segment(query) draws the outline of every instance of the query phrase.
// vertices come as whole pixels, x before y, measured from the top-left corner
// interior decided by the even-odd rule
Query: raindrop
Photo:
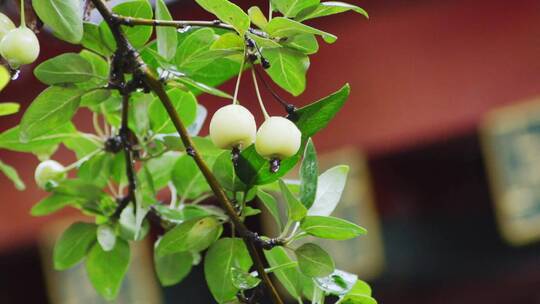
[[[188,32],[191,28],[191,26],[187,25],[189,26],[185,26],[180,28],[179,27],[177,31],[180,33],[184,33]]]
[[[20,69],[12,69],[11,72],[11,80],[17,80],[19,78],[20,74]]]

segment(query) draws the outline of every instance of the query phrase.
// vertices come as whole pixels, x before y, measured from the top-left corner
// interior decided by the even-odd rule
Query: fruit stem
[[[237,100],[240,85],[241,79],[243,73],[245,62],[246,57],[247,53],[247,49],[248,48],[244,47],[244,52],[243,57],[238,75],[234,93],[233,100],[233,104],[237,105],[238,103],[239,105],[238,98]]]
[[[22,28],[26,28],[25,15],[25,4],[24,6],[25,0],[20,0],[20,19],[21,17],[20,23],[20,27]]]
[[[263,102],[262,99],[258,85],[256,75],[254,69],[254,68],[251,69],[254,85],[255,89],[258,100],[262,111],[265,118],[265,120],[269,118],[270,117],[266,110]]]

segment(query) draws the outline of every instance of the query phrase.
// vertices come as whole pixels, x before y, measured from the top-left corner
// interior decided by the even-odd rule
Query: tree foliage
[[[307,236],[338,240],[350,239],[366,233],[364,228],[331,215],[341,197],[348,171],[347,166],[338,166],[319,174],[315,145],[311,138],[328,124],[345,103],[350,91],[348,84],[325,97],[299,109],[272,90],[277,102],[301,133],[301,147],[295,155],[275,161],[259,156],[253,144],[228,151],[216,147],[210,139],[199,133],[208,113],[196,99],[202,94],[210,94],[237,103],[237,92],[229,93],[216,88],[222,83],[246,70],[252,70],[254,79],[265,82],[266,77],[294,97],[304,93],[311,55],[318,52],[320,38],[327,43],[336,42],[336,36],[306,24],[306,20],[351,11],[368,16],[362,8],[347,3],[312,0],[271,0],[268,17],[256,5],[246,11],[228,0],[196,0],[201,8],[215,15],[218,21],[175,21],[163,0],[158,0],[154,9],[148,0],[129,0],[110,8],[101,0],[90,1],[105,19],[96,24],[84,20],[82,0],[34,1],[32,8],[58,39],[81,46],[81,51],[47,59],[34,69],[34,76],[49,87],[38,95],[24,114],[20,124],[0,134],[0,148],[34,154],[42,160],[51,158],[61,144],[76,154],[77,161],[64,167],[63,172],[76,171],[71,177],[45,181],[44,186],[49,195],[34,206],[31,213],[36,216],[47,215],[67,207],[75,208],[93,218],[94,222],[73,224],[59,239],[54,252],[54,264],[57,269],[66,269],[84,261],[91,284],[104,298],[114,299],[129,266],[131,242],[143,240],[152,226],[160,226],[165,232],[155,243],[154,259],[157,276],[164,286],[176,284],[186,277],[202,255],[207,284],[216,301],[222,303],[257,301],[258,288],[268,287],[275,303],[282,303],[267,275],[272,273],[292,297],[322,304],[326,295],[337,295],[340,303],[374,303],[369,287],[355,275],[336,269],[331,256],[317,244],[298,241]],[[256,216],[262,212],[270,212],[280,232],[277,236],[258,235],[243,224],[246,218]],[[72,120],[78,111],[90,111],[93,117],[94,133],[80,131]],[[1,162],[0,169],[21,189],[25,187],[13,168]],[[300,179],[296,184],[282,178],[300,162]],[[18,111],[17,103],[1,103],[0,115],[8,115]],[[7,69],[0,66],[0,90],[10,81]],[[158,201],[157,192],[170,191],[170,202]],[[222,227],[230,223],[238,234],[225,235]],[[201,203],[212,197],[219,202],[219,206]],[[286,210],[286,218],[280,218],[280,210]]]

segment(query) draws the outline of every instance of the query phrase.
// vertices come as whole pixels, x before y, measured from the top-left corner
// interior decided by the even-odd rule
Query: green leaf
[[[83,21],[81,1],[77,0],[50,0],[46,1],[40,0],[32,0],[32,5],[34,10],[41,20],[52,29],[55,36],[70,43],[76,44],[80,42],[83,36]]]
[[[271,0],[272,6],[284,15],[284,16],[288,17],[292,17],[296,16],[296,14],[305,9],[309,9],[310,8],[315,7],[319,4],[320,0]]]
[[[155,189],[158,190],[164,188],[171,179],[171,173],[173,169],[175,164],[180,156],[178,152],[170,152],[166,153],[159,157],[150,159],[146,162],[146,166],[148,169],[152,177]]]
[[[42,200],[32,207],[31,212],[31,216],[43,216],[48,215],[57,211],[65,207],[79,202],[79,200],[70,196],[53,193],[47,197]]]
[[[198,197],[202,194],[210,191],[210,187],[206,181],[192,157],[188,155],[182,155],[178,160],[175,165],[172,172],[172,180],[178,192],[178,194],[189,199],[194,199]],[[208,166],[212,166],[213,161],[209,161]]]
[[[295,250],[295,254],[297,258],[300,270],[302,271],[302,273],[309,277],[322,277],[330,275],[334,271],[335,267],[334,263],[330,255],[320,247],[318,245],[311,243],[306,243],[301,246]]]
[[[21,152],[30,152],[38,154],[52,154],[60,142],[78,135],[76,135],[74,127],[70,124],[60,126],[58,129],[51,130],[41,135],[35,137],[23,144],[19,139],[20,137],[20,127],[18,126],[11,128],[0,134],[0,148]]]
[[[336,166],[328,170],[320,176],[319,175],[316,197],[314,202],[308,211],[308,215],[329,216],[335,209],[340,200],[342,194],[345,187],[349,168],[348,166],[340,165],[341,166]]]
[[[101,188],[90,182],[80,179],[67,179],[59,182],[58,186],[53,189],[53,192],[71,197],[84,199],[88,201],[98,201],[104,193]]]
[[[249,16],[252,23],[259,27],[259,28],[264,30],[266,26],[268,23],[268,21],[266,17],[258,6],[253,6],[248,9],[248,16]]]
[[[20,106],[18,103],[10,102],[3,102],[5,103],[0,103],[0,116],[5,116],[13,114],[18,112],[20,108]]]
[[[214,30],[210,28],[201,28],[191,33],[183,40],[179,43],[177,52],[175,57],[175,61],[180,71],[185,72],[191,77],[195,73],[208,65],[217,59],[217,57],[211,57],[206,55],[212,45],[219,37],[219,36],[215,34]]]
[[[357,236],[368,233],[365,229],[355,224],[339,218],[323,216],[306,216],[301,224],[301,228],[310,235],[321,238],[339,240],[345,240],[357,237]]]
[[[21,191],[26,189],[26,187],[24,183],[20,178],[16,170],[16,169],[11,166],[8,165],[0,160],[0,172],[3,172],[5,176],[9,178],[13,183],[16,189]]]
[[[348,97],[350,92],[350,86],[347,84],[338,91],[318,101],[301,108],[297,110],[292,118],[297,126],[301,130],[304,140],[316,134],[319,130],[324,129],[332,119],[343,106]]]
[[[53,254],[54,258],[54,268],[58,270],[64,270],[69,268],[80,262],[86,255],[90,247],[96,241],[96,224],[77,222],[73,224],[64,232],[55,245]]]
[[[226,302],[235,299],[238,288],[234,286],[231,273],[234,268],[247,272],[252,265],[252,261],[245,245],[241,239],[235,238],[222,238],[213,244],[207,252],[204,263],[204,269],[206,281],[209,288],[216,301],[220,303]]]
[[[280,179],[279,183],[281,191],[287,203],[288,209],[288,216],[290,220],[296,221],[300,221],[306,216],[307,212],[306,208],[291,192],[286,184]]]
[[[266,207],[274,219],[277,225],[279,231],[281,231],[282,227],[282,223],[281,223],[279,211],[276,199],[271,195],[259,189],[257,192],[257,196],[265,207]]]
[[[81,43],[84,48],[91,50],[103,56],[107,57],[112,55],[113,51],[107,44],[103,37],[102,32],[99,26],[95,24],[87,22],[84,22],[83,26],[84,30],[84,34]]]
[[[42,82],[49,85],[68,83],[75,83],[87,81],[98,76],[93,74],[92,66],[84,58],[77,54],[73,53],[65,53],[43,62],[34,69],[34,75]]]
[[[235,172],[235,168],[231,158],[231,154],[228,150],[222,153],[221,153],[213,165],[212,170],[215,176],[223,187],[228,190],[233,191],[241,191],[246,189],[245,185],[237,176]]]
[[[367,296],[371,297],[372,293],[372,289],[371,288],[366,282],[359,280],[357,280],[352,288],[347,294],[345,298],[349,297],[360,296]]]
[[[116,298],[120,289],[121,284],[128,269],[130,258],[130,251],[129,244],[125,241],[121,239],[118,239],[114,248],[110,251],[104,251],[99,244],[95,244],[88,255],[86,263],[86,270],[91,283],[99,294],[108,300],[112,300]]]
[[[316,150],[311,137],[307,142],[305,149],[303,158],[300,169],[300,200],[303,205],[308,209],[312,206],[315,199],[317,189],[318,173],[318,166]]]
[[[214,41],[210,48],[210,50],[217,50],[232,49],[237,50],[241,52],[243,52],[245,44],[244,39],[241,38],[238,34],[233,32],[229,32],[222,35]]]
[[[83,95],[81,98],[80,106],[83,107],[88,107],[92,108],[98,106],[109,98],[111,97],[112,91],[113,90],[105,89],[96,89],[98,90],[93,90]]]
[[[299,271],[297,267],[288,267],[273,271],[279,281],[285,288],[293,298],[297,298],[301,297],[302,293],[302,288],[300,280],[301,273]],[[272,268],[276,268],[282,265],[287,265],[293,262],[291,258],[287,254],[284,248],[280,247],[274,247],[273,249],[264,251],[264,254],[269,264]]]
[[[285,90],[295,96],[300,95],[305,90],[306,82],[306,73],[309,67],[309,59],[306,55],[294,50],[286,48],[273,48],[269,49],[264,49],[263,54],[270,63],[270,68],[265,70],[275,83]]]
[[[22,118],[20,126],[20,137],[21,141],[27,143],[34,138],[49,132],[69,122],[79,106],[80,98],[84,92],[79,89],[66,87],[60,87],[52,86],[41,92],[28,108]]]
[[[329,294],[341,296],[351,291],[357,281],[358,277],[357,275],[336,269],[331,275],[324,277],[319,278],[315,278],[315,282],[320,289]]]
[[[116,14],[123,16],[133,17],[147,19],[153,19],[153,11],[151,5],[147,0],[134,0],[132,1],[127,1],[113,7],[112,11]],[[146,44],[151,37],[153,29],[153,26],[138,26],[132,27],[126,26],[122,26],[122,29],[129,41],[135,48],[141,48]],[[112,49],[116,48],[116,43],[110,30],[106,22],[101,22],[100,26],[100,30],[107,46]]]
[[[137,184],[138,186],[137,191],[140,196],[138,199],[137,203],[140,203],[140,206],[145,209],[152,205],[156,203],[156,192],[152,178],[152,176],[149,170],[145,165],[137,172],[136,177]]]
[[[207,93],[216,96],[229,99],[233,99],[231,95],[223,91],[213,87],[200,82],[199,82],[187,77],[180,77],[175,79],[177,81],[193,89],[199,90],[205,93]]]
[[[319,45],[315,35],[311,34],[299,34],[301,35],[296,35],[284,42],[283,45],[287,47],[292,48],[305,54],[309,55],[317,53],[319,49]]]
[[[135,92],[137,93],[132,93],[131,102],[129,109],[129,124],[130,128],[136,132],[140,136],[146,135],[150,128],[150,120],[148,116],[149,108],[154,99],[152,95],[139,92]]]
[[[167,91],[167,93],[170,98],[173,105],[180,117],[180,118],[185,125],[191,124],[196,118],[197,102],[194,96],[191,92],[186,92],[179,89],[172,89]],[[155,133],[170,133],[177,132],[163,105],[160,100],[156,98],[151,104],[149,108],[149,114],[152,127]]]
[[[186,251],[202,251],[208,247],[221,235],[222,229],[221,223],[214,217],[205,217],[203,218],[197,218],[185,221],[166,233],[160,241],[156,249],[157,254],[160,256]]]
[[[85,157],[99,149],[103,149],[103,142],[98,141],[94,138],[90,137],[86,133],[76,132],[71,137],[64,139],[63,143],[67,148],[75,153],[78,159],[81,159]]]
[[[94,156],[87,161],[82,164],[77,173],[77,174],[80,179],[93,184],[101,188],[105,187],[110,177],[113,159],[112,155],[108,153],[102,153]]]
[[[321,2],[315,9],[305,9],[297,15],[295,19],[299,21],[304,21],[310,19],[336,14],[344,12],[351,10],[364,16],[369,19],[368,13],[363,9],[357,6],[350,4],[342,2],[335,1]]]
[[[242,151],[238,160],[237,173],[238,177],[249,187],[256,185],[262,185],[272,183],[287,174],[296,164],[300,158],[299,154],[283,160],[281,162],[279,170],[275,173],[271,172],[269,160],[265,159],[256,152],[254,145],[252,145]]]
[[[157,44],[158,52],[163,57],[167,60],[170,60],[175,57],[177,45],[177,30],[173,27],[156,27]],[[156,19],[165,20],[172,20],[172,17],[164,1],[162,0],[157,0],[156,2],[155,13]]]
[[[97,227],[97,238],[98,242],[102,249],[102,250],[107,252],[112,250],[115,246],[117,240],[115,232],[111,226],[107,224],[104,224]]]
[[[190,272],[192,268],[193,262],[193,257],[192,253],[188,252],[180,252],[163,256],[160,256],[154,252],[154,260],[156,272],[158,278],[162,286],[171,286],[176,284],[182,281]]]
[[[250,25],[250,20],[247,14],[239,7],[233,3],[229,1],[225,0],[195,0],[201,7],[218,17],[222,21],[233,26],[238,33],[242,35],[249,29]]]
[[[86,90],[94,90],[97,88],[101,88],[105,87],[108,83],[110,67],[108,62],[102,57],[94,53],[87,50],[83,50],[78,54],[89,63],[92,68],[92,73],[94,76],[89,81],[82,83],[77,83],[76,86]]]
[[[271,20],[266,27],[266,31],[273,37],[282,39],[283,38],[287,38],[302,34],[312,34],[321,36],[328,43],[333,43],[338,39],[335,35],[328,33],[306,25],[296,21],[282,17],[276,17]]]

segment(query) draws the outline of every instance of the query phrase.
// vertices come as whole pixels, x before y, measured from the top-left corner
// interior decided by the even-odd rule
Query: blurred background
[[[532,100],[540,94],[540,0],[471,0],[351,1],[369,11],[370,21],[353,12],[322,18],[309,24],[337,35],[340,39],[333,45],[321,44],[320,52],[312,58],[306,93],[297,98],[282,94],[298,106],[312,102],[338,89],[346,82],[351,83],[352,93],[344,108],[327,128],[315,137],[316,149],[329,155],[347,147],[347,157],[340,157],[339,162],[346,163],[357,158],[358,185],[350,182],[348,187],[368,187],[369,197],[358,200],[357,204],[371,205],[367,221],[375,226],[365,238],[375,240],[373,247],[360,247],[363,255],[375,252],[376,258],[366,259],[356,271],[373,286],[375,298],[382,304],[473,303],[540,303],[540,256],[538,207],[524,216],[506,212],[505,206],[540,204],[540,196],[518,195],[508,199],[505,191],[518,187],[510,182],[496,184],[517,170],[535,170],[533,166],[522,166],[521,158],[540,154],[529,145],[525,152],[512,152],[514,137],[529,134],[536,138],[535,120],[540,121],[540,112]],[[77,214],[69,210],[43,218],[30,217],[30,207],[46,195],[33,184],[33,171],[38,162],[34,156],[0,150],[0,159],[17,168],[29,188],[23,192],[17,191],[9,180],[0,174],[0,303],[49,303],[50,282],[55,276],[49,274],[42,258],[45,248],[43,234],[51,224]],[[167,303],[211,303],[199,266],[181,286],[154,290]],[[0,93],[0,100],[21,102],[23,110],[44,87],[33,77],[31,65],[21,71],[20,77]],[[213,19],[190,0],[171,1],[171,11],[176,19]],[[41,61],[63,52],[79,50],[43,32],[39,37],[42,46]],[[250,82],[246,81],[240,94],[240,101],[255,109],[256,99]],[[199,100],[212,113],[226,101],[203,95]],[[20,114],[0,118],[0,132],[19,123]],[[17,13],[11,0],[0,1],[0,10],[17,20]],[[257,4],[266,11],[268,1],[233,1],[245,8]],[[54,158],[60,161],[73,159],[69,152],[62,150]],[[510,120],[519,122],[511,132],[499,126]],[[275,103],[269,110],[273,114],[284,114]],[[84,129],[88,124],[83,112],[78,122]],[[231,80],[221,88],[232,93],[233,84]],[[532,189],[540,185],[530,181],[526,186]],[[271,96],[265,91],[263,98],[271,102]],[[523,224],[527,229],[511,228]]]

